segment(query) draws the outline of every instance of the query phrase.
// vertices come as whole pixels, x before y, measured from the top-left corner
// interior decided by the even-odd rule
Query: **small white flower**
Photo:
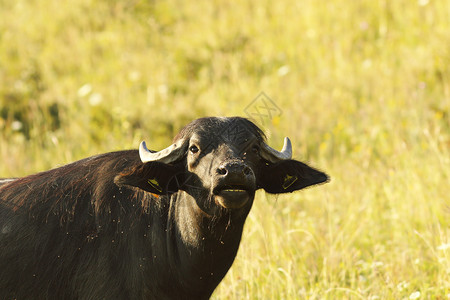
[[[450,243],[445,243],[447,244],[443,244],[437,247],[437,250],[446,250],[450,248]]]
[[[77,93],[79,97],[83,97],[88,95],[92,90],[92,86],[90,84],[87,84],[83,85],[83,86],[79,88]]]
[[[281,67],[277,70],[278,76],[282,77],[286,75],[290,72],[290,67],[286,65],[285,65]]]
[[[409,283],[405,281],[400,282],[397,286],[397,290],[401,292],[402,291],[408,288],[409,287]]]
[[[17,131],[21,130],[23,126],[22,122],[15,120],[17,121],[13,121],[11,124],[11,128],[13,131]]]
[[[89,98],[89,103],[91,106],[95,106],[99,105],[102,101],[103,99],[102,95],[98,93],[96,93],[92,94]]]
[[[409,299],[413,300],[414,299],[419,299],[421,295],[420,291],[416,291],[416,292],[411,293],[409,297]]]

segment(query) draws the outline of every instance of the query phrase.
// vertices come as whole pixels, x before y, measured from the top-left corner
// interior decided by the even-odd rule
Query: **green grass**
[[[290,136],[294,144],[294,156],[327,171],[333,177],[330,184],[283,196],[271,196],[259,193],[247,222],[240,250],[233,266],[213,296],[217,299],[412,299],[450,299],[450,293],[450,40],[450,2],[444,0],[354,1],[239,1],[232,4],[225,0],[188,2],[184,1],[28,0],[0,1],[0,177],[20,176],[47,169],[98,153],[136,147],[144,138],[154,150],[164,147],[184,124],[198,117],[209,115],[245,115],[244,109],[263,90],[284,113],[263,126],[272,146],[281,147],[283,136]]]

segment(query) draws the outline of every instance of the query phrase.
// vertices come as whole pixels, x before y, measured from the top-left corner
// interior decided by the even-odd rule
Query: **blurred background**
[[[137,148],[142,139],[155,150],[166,147],[180,128],[195,118],[206,116],[248,116],[248,108],[263,92],[279,110],[259,124],[266,133],[271,147],[280,148],[286,135],[293,141],[295,158],[308,162],[332,175],[332,183],[289,195],[271,196],[259,192],[246,226],[242,244],[234,265],[213,296],[220,299],[450,299],[450,97],[450,2],[443,0],[368,0],[230,1],[120,0],[0,0],[0,177],[22,176],[55,167],[95,154],[117,150]]]

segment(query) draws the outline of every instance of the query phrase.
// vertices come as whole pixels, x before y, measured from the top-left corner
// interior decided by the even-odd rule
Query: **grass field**
[[[176,132],[190,120],[207,115],[246,116],[245,109],[261,91],[271,98],[283,114],[266,118],[262,126],[272,146],[280,149],[284,135],[293,140],[295,158],[306,161],[330,174],[333,181],[326,185],[279,197],[259,193],[246,225],[242,244],[234,265],[214,294],[215,299],[450,299],[450,2],[443,0],[353,1],[335,0],[237,1],[233,3],[223,0],[190,2],[171,0],[138,1],[98,0],[0,0],[0,177],[21,176],[60,165],[94,154],[121,149],[136,148],[144,138],[154,150],[167,146]]]

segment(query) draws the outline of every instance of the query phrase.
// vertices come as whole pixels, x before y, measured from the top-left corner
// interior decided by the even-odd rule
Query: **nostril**
[[[227,173],[227,169],[224,167],[219,167],[217,170],[217,174],[222,175],[226,175]]]
[[[244,167],[243,172],[243,174],[247,176],[248,175],[251,173],[251,169],[248,167]]]

